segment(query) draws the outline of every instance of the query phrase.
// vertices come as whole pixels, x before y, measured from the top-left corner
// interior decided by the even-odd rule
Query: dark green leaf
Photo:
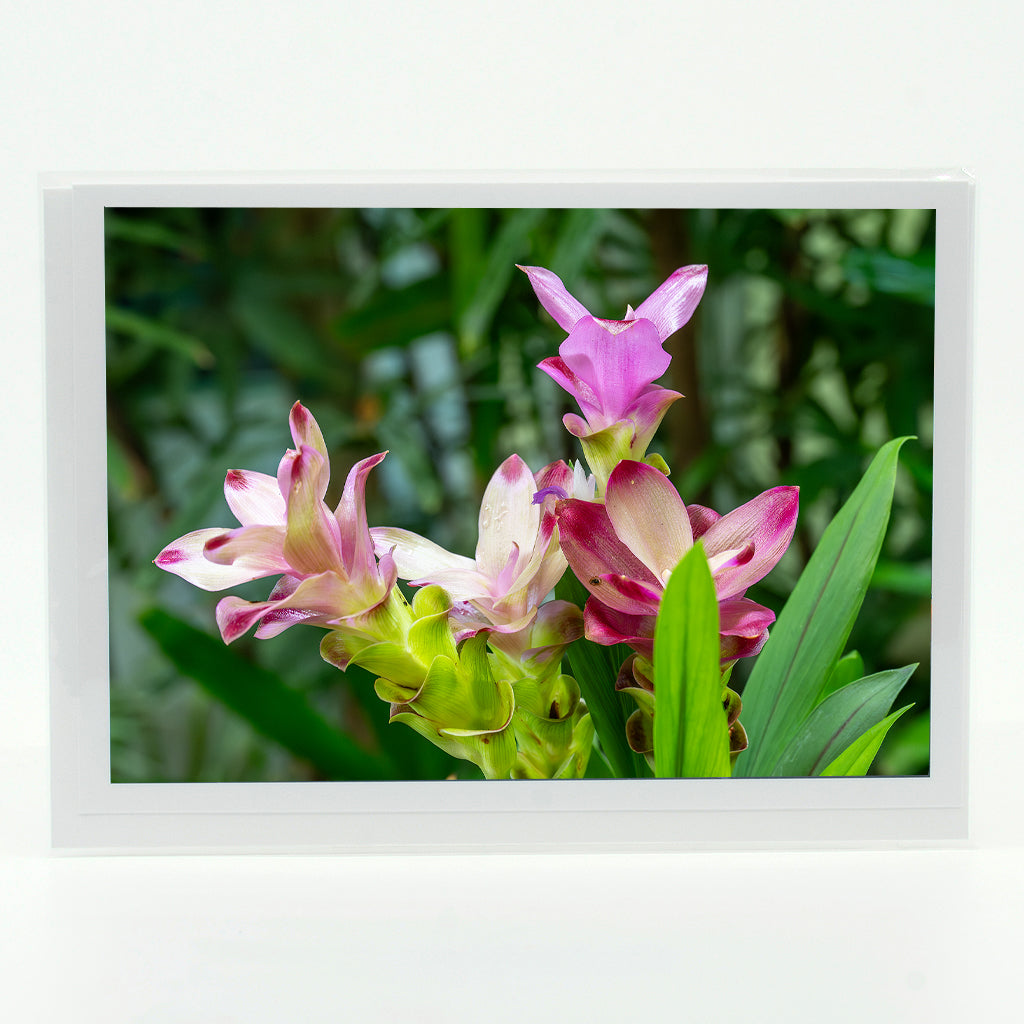
[[[633,778],[650,776],[646,761],[629,747],[626,737],[626,721],[632,710],[632,702],[614,689],[620,666],[631,652],[624,646],[605,647],[582,638],[569,646],[566,653],[570,668],[593,720],[603,754],[616,778]],[[571,572],[567,572],[556,587],[556,596],[582,606],[588,596],[587,592]]]
[[[203,368],[210,367],[214,360],[212,354],[205,344],[193,336],[131,311],[109,305],[106,310],[106,323],[109,330],[116,331],[157,348],[172,352]]]
[[[914,259],[899,257],[880,249],[852,249],[845,254],[842,264],[847,278],[851,283],[863,284],[879,292],[897,296],[926,305],[934,305],[935,285],[935,271],[933,254],[925,253]]]
[[[864,675],[864,664],[863,659],[857,651],[851,651],[840,658],[826,684],[818,698],[819,703],[829,695],[860,678]]]
[[[875,457],[853,494],[828,526],[777,621],[767,644],[759,656],[743,693],[743,722],[750,739],[750,749],[737,765],[738,773],[747,776],[767,776],[780,758],[811,709],[834,668],[855,621],[870,582],[887,527],[900,448],[908,438],[900,438],[886,444]]]
[[[728,724],[722,701],[718,605],[712,576],[702,547],[699,543],[684,556],[668,581],[657,618],[654,653],[654,681],[656,700],[654,723],[655,775],[659,778],[688,777],[729,777],[730,763]]]
[[[895,670],[889,670],[859,679],[834,692],[812,711],[772,770],[772,776],[789,777],[817,775],[858,738],[885,717],[896,697],[917,666],[911,665]]]
[[[435,276],[398,289],[380,289],[366,305],[347,313],[337,320],[334,326],[336,336],[346,348],[359,355],[374,349],[389,346],[405,347],[414,340],[437,331],[449,331],[453,328],[452,307],[443,278]]]
[[[363,780],[395,777],[391,766],[363,750],[348,737],[335,729],[311,707],[303,695],[287,685],[274,672],[246,661],[216,638],[161,610],[151,609],[140,616],[140,622],[180,673],[191,678],[251,723],[255,729],[311,763],[324,778],[339,780]]]

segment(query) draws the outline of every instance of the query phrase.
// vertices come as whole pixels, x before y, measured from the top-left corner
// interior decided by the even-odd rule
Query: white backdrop
[[[0,1017],[16,1021],[376,1021],[632,1019],[677,1002],[679,1016],[699,1020],[984,1020],[1018,999],[1003,987],[1015,974],[1014,925],[1024,913],[1024,810],[1019,733],[1024,720],[1014,553],[1021,531],[1019,303],[1023,89],[1019,53],[1024,14],[1002,3],[862,2],[856,5],[645,2],[612,5],[526,0],[301,4],[67,1],[0,7],[5,54],[0,66],[0,159],[4,233],[0,250],[6,486],[1,487],[7,578],[0,603]],[[967,167],[978,176],[972,728],[973,846],[962,850],[566,857],[390,858],[50,858],[47,822],[40,217],[37,175],[44,171],[831,168]],[[50,514],[74,516],[55,492]]]

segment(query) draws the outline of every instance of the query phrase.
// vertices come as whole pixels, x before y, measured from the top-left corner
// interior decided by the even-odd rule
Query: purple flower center
[[[569,496],[564,489],[558,486],[550,486],[536,492],[533,497],[532,504],[542,504],[546,498],[553,495],[561,499],[565,499]]]

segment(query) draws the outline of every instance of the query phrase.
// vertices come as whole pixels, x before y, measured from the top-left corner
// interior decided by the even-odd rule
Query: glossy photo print
[[[616,209],[210,208],[115,206],[104,210],[111,783],[927,776],[929,771],[936,216],[931,209]]]

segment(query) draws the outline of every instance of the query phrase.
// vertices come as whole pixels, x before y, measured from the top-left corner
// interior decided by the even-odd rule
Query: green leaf
[[[865,285],[875,291],[900,297],[925,305],[935,305],[935,274],[934,255],[930,253],[919,253],[913,259],[897,256],[880,249],[851,249],[845,255],[842,262],[848,282]]]
[[[316,379],[339,379],[338,369],[324,357],[323,339],[295,312],[282,300],[255,286],[252,282],[243,280],[231,300],[229,310],[247,345],[262,352],[277,365],[295,374]]]
[[[623,645],[606,647],[581,638],[566,649],[566,657],[594,723],[602,754],[615,778],[641,778],[651,776],[645,759],[630,748],[626,738],[626,721],[632,710],[633,702],[615,691],[615,685],[621,665],[632,651]],[[571,572],[567,572],[555,588],[556,598],[570,601],[582,607],[589,594]]]
[[[364,306],[346,313],[336,320],[333,326],[335,335],[341,344],[354,355],[362,356],[367,351],[388,346],[406,347],[415,340],[437,331],[450,331],[452,326],[452,307],[445,280],[438,275],[398,289],[380,288]]]
[[[930,563],[914,565],[884,561],[880,559],[876,567],[872,580],[872,588],[887,590],[894,593],[905,594],[922,598],[930,598],[932,593],[932,576]]]
[[[469,269],[464,268],[460,276],[461,286],[458,290],[466,297],[456,299],[456,315],[463,352],[467,354],[476,350],[488,331],[496,310],[507,292],[513,274],[518,273],[514,265],[527,248],[530,235],[547,213],[545,209],[516,209],[507,214],[486,254],[484,259],[475,258]],[[457,212],[462,216],[479,211],[462,210]],[[476,255],[471,246],[470,256]]]
[[[189,334],[178,330],[129,310],[107,305],[106,310],[106,323],[108,330],[116,331],[158,349],[162,349],[183,357],[200,368],[210,368],[214,362],[213,354],[203,342]]]
[[[844,751],[822,770],[821,775],[825,777],[845,776],[849,777],[866,775],[889,729],[896,720],[914,705],[910,704],[900,709],[878,723],[858,738]]]
[[[860,678],[864,675],[864,660],[858,652],[852,651],[840,658],[826,684],[818,698],[819,703],[829,695]]]
[[[737,765],[739,776],[768,776],[813,707],[834,668],[855,621],[870,582],[887,527],[900,449],[908,437],[890,441],[879,450],[854,492],[829,525],[783,609],[743,691],[743,723],[750,738],[750,749]]]
[[[367,780],[396,777],[390,763],[363,750],[350,738],[334,728],[309,704],[304,696],[266,668],[248,662],[219,640],[162,610],[152,609],[140,615],[140,622],[179,672],[193,679],[206,690],[251,723],[256,730],[312,764],[323,777],[334,780]]]
[[[898,669],[885,671],[859,679],[834,692],[812,711],[772,770],[772,776],[791,777],[817,775],[845,749],[886,715],[896,697],[916,668],[917,664]]]
[[[672,573],[663,596],[656,624],[654,651],[654,684],[656,699],[654,722],[655,775],[659,778],[692,777],[727,777],[731,774],[727,717],[722,704],[718,605],[710,569],[701,543],[687,553]]]

